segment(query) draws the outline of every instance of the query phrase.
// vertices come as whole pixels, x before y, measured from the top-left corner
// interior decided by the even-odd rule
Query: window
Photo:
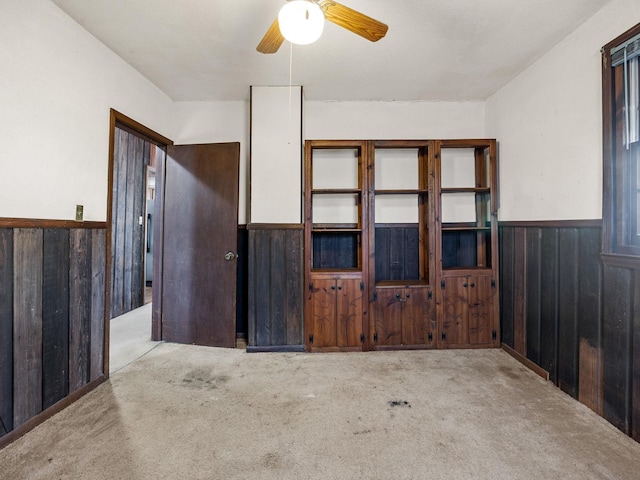
[[[603,217],[605,228],[603,253],[640,256],[640,63],[640,24],[603,47],[602,80],[603,90],[604,194]]]

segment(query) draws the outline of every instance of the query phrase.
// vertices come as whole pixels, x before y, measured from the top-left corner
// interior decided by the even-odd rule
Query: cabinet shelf
[[[393,195],[414,194],[412,195],[421,194],[427,194],[429,190],[425,189],[381,189],[379,190],[375,190],[374,193],[376,195]]]
[[[362,232],[362,228],[357,226],[341,225],[313,225],[312,229],[312,233],[338,233],[342,232],[347,233],[358,233]]]
[[[320,195],[341,194],[359,194],[363,191],[357,188],[353,189],[349,188],[339,188],[337,189],[311,189],[311,193],[315,195]]]
[[[441,188],[441,193],[445,194],[448,193],[471,193],[490,194],[492,190],[488,187],[448,187],[446,188]]]
[[[490,226],[482,227],[473,226],[463,227],[449,227],[443,226],[441,231],[461,231],[459,232],[468,231],[490,231],[491,227]]]
[[[426,280],[385,280],[376,282],[376,287],[385,288],[391,288],[416,287],[428,287],[429,285]]]

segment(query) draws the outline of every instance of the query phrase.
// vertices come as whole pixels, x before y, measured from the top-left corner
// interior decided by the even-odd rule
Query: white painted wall
[[[76,203],[84,205],[85,220],[106,221],[109,126],[109,108],[114,108],[166,136],[172,135],[169,126],[171,101],[168,97],[82,28],[51,2],[44,0],[4,0],[2,4],[0,19],[0,217],[74,219]]]
[[[484,102],[320,102],[306,101],[304,107],[305,139],[435,139],[480,138],[484,137]]]
[[[486,136],[498,138],[499,144],[500,197],[499,219],[506,220],[601,219],[602,186],[601,58],[600,48],[637,23],[640,18],[640,3],[636,0],[613,0],[508,84],[486,101]]]
[[[251,92],[251,183],[251,206],[250,223],[291,224],[302,223],[302,147],[301,130],[302,88],[298,86],[253,86]]]
[[[227,142],[240,142],[239,204],[238,215],[239,224],[246,224],[248,219],[249,151],[249,102],[175,102],[173,109],[173,127],[174,135],[173,139],[175,144],[189,144]]]

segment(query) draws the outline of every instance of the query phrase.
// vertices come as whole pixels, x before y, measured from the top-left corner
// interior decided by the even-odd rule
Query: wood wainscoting
[[[81,222],[0,218],[0,447],[32,428],[66,404],[65,400],[72,398],[98,384],[104,379],[104,354],[106,239],[106,224],[102,222]]]
[[[303,225],[261,224],[248,224],[248,231],[248,346],[247,351],[304,351],[303,330]]]
[[[502,342],[549,373],[549,378],[555,385],[599,414],[627,434],[640,442],[640,265],[624,258],[601,255],[602,221],[504,222],[500,223],[500,285]]]

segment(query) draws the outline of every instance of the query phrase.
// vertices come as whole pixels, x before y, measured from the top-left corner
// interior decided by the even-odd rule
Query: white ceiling
[[[293,47],[292,83],[304,85],[306,100],[461,101],[486,99],[611,0],[343,0],[343,4],[390,25],[386,37],[375,44],[327,21],[323,35],[314,45]],[[248,98],[250,85],[287,85],[289,81],[290,48],[287,42],[273,55],[259,54],[255,48],[285,2],[280,0],[51,0],[174,100],[244,100]]]

